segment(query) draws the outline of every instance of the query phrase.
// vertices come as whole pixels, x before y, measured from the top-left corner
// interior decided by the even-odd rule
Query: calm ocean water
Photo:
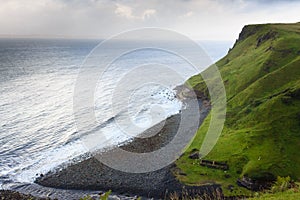
[[[133,123],[145,129],[157,122],[179,111],[182,105],[180,101],[176,99],[172,88],[195,73],[187,68],[187,63],[173,55],[159,50],[145,50],[122,56],[105,73],[99,81],[95,94],[95,112],[98,124],[95,129],[84,134],[79,134],[76,130],[76,126],[73,115],[73,96],[75,81],[81,65],[87,55],[100,42],[95,40],[32,39],[0,39],[0,167],[0,185],[4,187],[14,182],[32,182],[37,174],[44,173],[64,162],[77,157],[85,153],[89,150],[82,142],[82,138],[104,137],[102,142],[96,145],[95,149],[118,143],[131,138],[123,133],[114,122],[115,118],[122,122],[127,120],[122,110],[129,110]],[[146,85],[134,91],[130,101],[126,108],[119,105],[117,113],[112,113],[108,103],[119,79],[133,67],[145,63],[158,63],[174,67],[181,72],[183,78],[181,82],[176,80],[166,88],[159,85]],[[232,42],[219,42],[205,41],[200,43],[214,62],[224,56],[232,45]],[[151,114],[151,119],[148,114],[154,105],[162,108]],[[123,96],[115,94],[116,104]],[[159,74],[163,77],[167,78],[167,74]],[[135,77],[139,80],[144,77]]]

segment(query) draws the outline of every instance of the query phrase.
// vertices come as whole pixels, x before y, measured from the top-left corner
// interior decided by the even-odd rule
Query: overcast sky
[[[300,21],[300,1],[294,0],[283,1],[275,0],[181,0],[100,0],[0,0],[0,35],[13,37],[18,35],[36,37],[62,37],[85,38],[105,38],[123,31],[137,28],[148,27],[159,27],[171,29],[179,32],[197,40],[234,40],[245,24],[280,22],[296,22]]]

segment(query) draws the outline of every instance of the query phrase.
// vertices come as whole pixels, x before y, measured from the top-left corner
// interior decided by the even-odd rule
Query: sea
[[[155,49],[147,49],[138,51],[120,56],[103,74],[97,83],[94,96],[94,111],[97,122],[95,129],[90,130],[85,133],[78,132],[76,122],[74,118],[74,91],[78,75],[81,71],[87,58],[95,47],[99,44],[102,40],[64,39],[12,39],[2,38],[0,42],[0,188],[8,189],[12,183],[32,183],[39,174],[44,174],[66,162],[73,160],[91,151],[91,147],[82,142],[96,137],[101,138],[101,142],[93,145],[92,150],[100,149],[112,145],[116,145],[132,138],[132,135],[124,134],[116,122],[129,127],[133,124],[139,127],[139,131],[145,130],[154,124],[170,116],[179,112],[182,107],[182,102],[176,98],[173,88],[182,83],[191,76],[195,74],[194,70],[190,70],[186,61],[171,53]],[[120,103],[124,98],[124,93],[115,92],[122,77],[131,72],[134,66],[141,66],[145,63],[150,63],[153,67],[145,68],[146,74],[131,76],[131,78],[141,81],[145,79],[148,73],[156,74],[162,79],[168,79],[168,73],[160,73],[159,66],[165,66],[174,67],[181,76],[180,80],[176,79],[169,81],[169,85],[165,86],[158,84],[145,84],[140,87],[126,91],[130,97],[127,105]],[[212,63],[223,57],[233,45],[233,41],[197,41],[211,59]],[[111,112],[112,95],[117,108],[117,112]],[[193,49],[188,52],[194,54]]]

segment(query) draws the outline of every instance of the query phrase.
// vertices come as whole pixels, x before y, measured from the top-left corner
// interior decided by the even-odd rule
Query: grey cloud
[[[55,36],[59,35],[77,37],[108,37],[113,34],[130,29],[152,26],[173,29],[196,39],[234,39],[244,24],[254,23],[283,22],[297,21],[298,12],[300,4],[300,1],[280,1],[272,0],[272,4],[264,0],[256,0],[252,1],[248,0],[200,0],[167,0],[163,1],[155,0],[144,1],[126,0],[31,0],[24,1],[22,0],[0,0],[0,35],[36,35]]]

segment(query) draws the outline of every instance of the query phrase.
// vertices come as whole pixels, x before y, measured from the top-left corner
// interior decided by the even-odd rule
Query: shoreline
[[[175,162],[159,170],[145,173],[127,173],[113,169],[103,164],[94,157],[91,157],[87,159],[70,165],[58,170],[53,170],[42,176],[38,177],[34,182],[40,185],[47,187],[63,189],[88,190],[100,190],[104,191],[111,190],[115,193],[122,195],[127,194],[135,196],[135,195],[152,198],[164,198],[173,193],[179,194],[183,193],[188,193],[192,196],[204,194],[209,195],[213,193],[217,190],[222,193],[221,187],[217,184],[198,186],[190,186],[180,183],[173,174],[173,173],[176,168]],[[142,153],[154,151],[164,146],[170,142],[176,134],[181,118],[181,113],[169,117],[165,120],[150,128],[140,135],[153,135],[152,137],[144,138],[135,138],[131,141],[118,146],[124,150],[138,153]],[[209,112],[210,106],[205,105],[199,98],[198,102],[201,106],[200,113],[201,113],[199,121],[200,125]],[[188,120],[192,120],[193,115],[190,115]],[[188,104],[188,100],[184,102]]]

